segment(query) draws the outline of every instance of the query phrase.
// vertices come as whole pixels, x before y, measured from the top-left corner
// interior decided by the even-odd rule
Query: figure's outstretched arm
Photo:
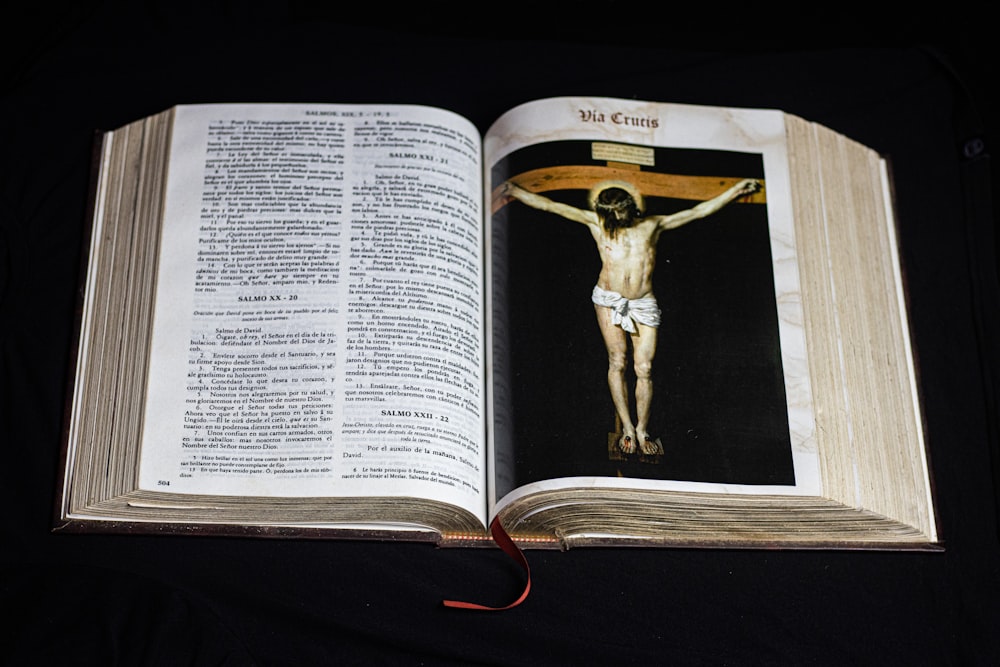
[[[657,222],[660,229],[674,229],[694,220],[703,218],[716,212],[739,197],[759,192],[762,187],[761,181],[755,179],[744,179],[714,198],[700,203],[693,207],[670,215],[660,216]]]
[[[506,181],[502,187],[502,193],[534,208],[559,215],[570,220],[586,224],[594,224],[597,220],[595,213],[552,200],[544,196],[529,191],[510,181]]]

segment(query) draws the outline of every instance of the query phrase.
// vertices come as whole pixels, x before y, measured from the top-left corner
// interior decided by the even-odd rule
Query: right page
[[[556,98],[525,104],[502,116],[484,137],[487,197],[492,196],[490,246],[493,385],[493,458],[496,463],[495,510],[531,492],[592,487],[734,494],[817,496],[822,490],[804,332],[784,114],[773,110],[727,109],[600,98]]]

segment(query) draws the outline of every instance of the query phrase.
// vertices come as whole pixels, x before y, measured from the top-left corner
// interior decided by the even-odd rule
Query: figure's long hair
[[[592,207],[597,214],[605,230],[613,237],[619,229],[631,227],[643,214],[641,196],[638,202],[635,196],[626,188],[616,185],[611,185],[600,190],[591,199]]]

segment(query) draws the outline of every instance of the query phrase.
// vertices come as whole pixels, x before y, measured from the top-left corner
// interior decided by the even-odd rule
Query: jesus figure
[[[529,191],[509,181],[504,184],[503,193],[527,205],[587,226],[596,243],[602,265],[592,297],[599,327],[608,352],[608,383],[615,410],[622,425],[622,432],[618,445],[623,454],[633,454],[637,448],[644,454],[656,454],[658,448],[648,432],[649,414],[653,390],[651,371],[661,313],[654,295],[652,279],[658,241],[661,233],[713,214],[737,198],[755,193],[761,189],[761,182],[755,179],[744,179],[720,194],[691,208],[667,215],[645,215],[643,197],[632,184],[621,181],[605,181],[592,188],[589,198],[590,209],[580,209]],[[635,394],[636,420],[632,420],[625,374],[630,339],[636,380]]]

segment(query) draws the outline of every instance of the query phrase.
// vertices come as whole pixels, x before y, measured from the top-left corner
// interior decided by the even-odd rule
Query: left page
[[[310,105],[198,105],[177,107],[171,145],[140,467],[141,490],[230,496],[317,497],[409,496],[447,502],[485,516],[480,138],[472,123],[448,111],[414,106]]]

